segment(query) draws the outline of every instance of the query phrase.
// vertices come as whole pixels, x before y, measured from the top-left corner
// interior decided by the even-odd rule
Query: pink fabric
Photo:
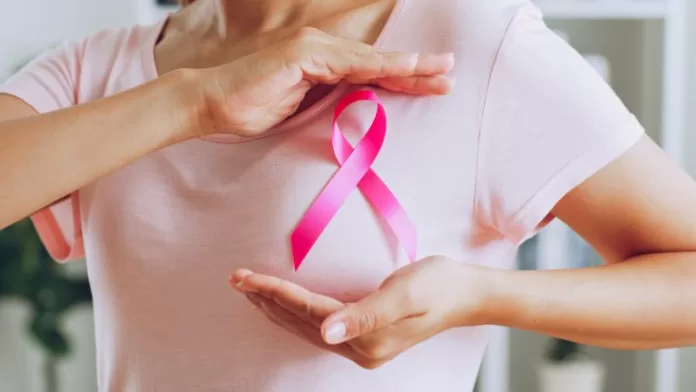
[[[340,86],[333,94],[260,139],[242,140],[222,136],[185,142],[156,152],[76,192],[69,200],[41,212],[33,218],[47,246],[58,260],[86,257],[94,297],[99,390],[112,392],[171,391],[303,392],[472,391],[487,341],[488,327],[454,329],[426,341],[376,371],[364,370],[338,356],[324,352],[273,325],[227,286],[227,275],[242,266],[289,279],[315,291],[350,301],[376,288],[384,278],[409,261],[404,249],[394,240],[364,194],[352,191],[296,272],[293,267],[289,236],[312,203],[337,170],[331,147],[332,110],[340,98],[355,88]],[[398,199],[418,232],[418,256],[447,255],[459,261],[503,268],[512,268],[517,245],[537,228],[562,196],[628,149],[644,131],[611,90],[579,56],[545,26],[537,9],[526,0],[401,0],[378,44],[387,50],[454,51],[458,63],[452,73],[459,79],[456,91],[450,96],[415,98],[374,89],[389,115],[389,131],[372,168]],[[152,50],[162,25],[103,32],[50,52],[2,86],[0,91],[18,96],[43,113],[111,95],[156,78]],[[354,146],[374,119],[374,103],[358,102],[346,109],[338,124],[350,143]]]
[[[387,129],[387,117],[382,104],[374,92],[367,90],[360,90],[347,95],[338,102],[334,111],[332,145],[335,156],[341,166],[303,217],[291,237],[294,265],[297,270],[321,234],[348,196],[356,187],[360,189],[390,227],[406,251],[410,261],[416,261],[417,235],[415,228],[396,198],[384,183],[371,168],[385,140]],[[355,149],[346,140],[337,123],[338,119],[345,109],[358,101],[373,101],[378,105],[375,119]]]

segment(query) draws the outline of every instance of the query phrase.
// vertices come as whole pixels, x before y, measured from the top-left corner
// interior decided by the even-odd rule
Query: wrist
[[[513,323],[512,319],[518,316],[519,309],[517,302],[518,296],[520,292],[519,286],[520,284],[519,280],[520,276],[518,271],[488,268],[484,268],[482,274],[479,303],[474,316],[475,325],[494,325],[510,327]]]
[[[156,95],[166,101],[167,114],[172,120],[172,125],[165,130],[168,143],[172,144],[205,135],[204,112],[204,101],[200,86],[200,71],[191,69],[180,69],[168,73],[157,79],[157,91]]]

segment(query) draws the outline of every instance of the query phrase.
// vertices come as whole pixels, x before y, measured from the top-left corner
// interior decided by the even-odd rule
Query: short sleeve
[[[14,96],[24,101],[40,113],[46,113],[75,105],[77,100],[76,95],[80,69],[81,45],[76,43],[70,43],[44,53],[21,70],[0,86],[0,93]],[[67,198],[41,210],[32,215],[31,219],[46,249],[55,260],[62,262],[84,257],[78,193],[76,192]]]
[[[639,140],[644,133],[643,128],[603,79],[583,58],[544,24],[540,11],[534,5],[526,5],[520,9],[509,26],[492,68],[480,131],[475,198],[477,218],[484,224],[495,229],[508,239],[518,243],[534,233],[548,218],[552,209],[563,196],[624,153]]]

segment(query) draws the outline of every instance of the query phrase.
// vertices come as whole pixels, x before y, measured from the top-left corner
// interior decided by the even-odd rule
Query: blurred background
[[[696,33],[696,3],[691,0],[536,0],[551,27],[579,51],[615,89],[629,108],[637,115],[652,137],[692,174],[696,175],[696,77],[688,70],[696,70],[696,43],[691,39]],[[84,263],[54,264],[42,249],[30,225],[24,222],[0,232],[0,392],[92,392],[96,390],[94,338],[89,288],[86,281]],[[691,392],[696,390],[696,348],[650,352],[613,351],[581,346],[529,333],[497,328],[486,356],[478,385],[479,392]],[[153,23],[175,8],[165,0],[0,0],[0,82],[42,51],[66,40],[78,38],[104,28]],[[518,257],[519,265],[523,269],[580,267],[599,263],[597,256],[562,223],[555,223],[523,246]]]

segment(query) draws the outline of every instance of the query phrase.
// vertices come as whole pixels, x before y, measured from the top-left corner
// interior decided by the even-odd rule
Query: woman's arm
[[[0,95],[0,229],[5,227],[99,178],[133,161],[146,154],[186,137],[190,130],[187,98],[180,73],[174,73],[148,84],[114,96],[75,107],[39,115],[24,102],[9,95]]]
[[[148,153],[175,142],[217,131],[234,133],[244,136],[257,136],[292,115],[312,85],[319,83],[336,83],[341,80],[357,84],[375,84],[390,90],[416,95],[448,94],[454,82],[444,75],[454,66],[452,54],[383,53],[365,44],[333,37],[316,29],[307,28],[277,44],[228,64],[202,70],[185,70],[172,72],[157,80],[120,94],[90,103],[41,115],[16,118],[33,112],[10,96],[0,96],[0,152],[0,229],[34,212],[91,182],[124,166]]]
[[[534,331],[587,344],[613,348],[639,350],[692,345],[696,344],[696,183],[646,137],[628,152],[572,191],[558,203],[553,212],[590,243],[607,262],[606,266],[576,270],[502,272],[487,304],[484,319],[489,323]]]
[[[309,291],[288,281],[242,269],[231,275],[231,284],[271,320],[320,347],[343,356],[368,369],[378,368],[415,345],[449,328],[461,326],[500,325],[533,331],[587,344],[620,349],[654,349],[696,345],[696,184],[645,136],[628,151],[568,193],[553,209],[553,214],[564,220],[595,247],[609,263],[602,267],[557,271],[508,271],[454,261],[446,257],[429,257],[401,268],[385,279],[374,293],[349,304]]]

